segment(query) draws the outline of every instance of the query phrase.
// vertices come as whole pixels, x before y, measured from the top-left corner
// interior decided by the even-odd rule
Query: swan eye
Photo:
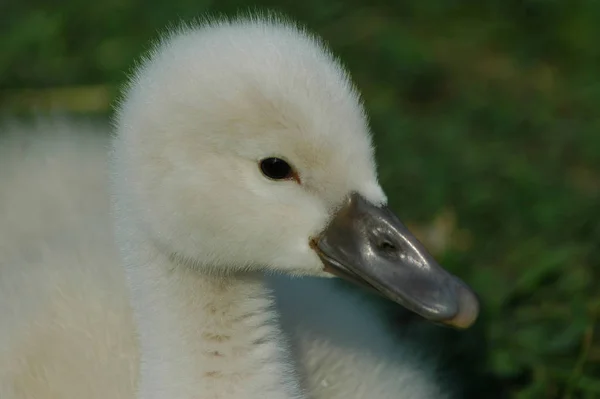
[[[292,168],[287,162],[279,158],[272,157],[264,159],[260,162],[260,168],[263,174],[267,177],[275,180],[292,179],[294,175]]]

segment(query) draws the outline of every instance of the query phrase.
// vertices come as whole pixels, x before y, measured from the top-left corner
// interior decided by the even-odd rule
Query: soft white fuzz
[[[132,399],[138,367],[137,347],[123,270],[120,266],[109,217],[106,154],[108,145],[106,129],[57,120],[44,120],[36,128],[14,123],[0,128],[0,399],[98,399],[115,398]]]
[[[376,203],[385,203],[386,199],[377,181],[369,131],[359,99],[343,69],[315,39],[287,23],[257,18],[211,23],[173,33],[163,40],[137,70],[117,112],[111,159],[112,187],[107,189],[105,141],[84,125],[40,123],[41,133],[5,140],[0,158],[0,318],[0,398],[34,398],[247,399],[442,398],[432,370],[419,368],[419,357],[399,343],[376,310],[352,295],[335,289],[332,279],[265,280],[264,271],[326,278],[319,260],[309,246],[309,238],[324,228],[330,216],[352,190]],[[259,160],[273,155],[290,161],[301,181],[269,181],[260,173]],[[112,192],[114,231],[109,217],[108,192]],[[270,287],[276,287],[278,313]],[[10,129],[22,136],[27,133],[19,127]]]

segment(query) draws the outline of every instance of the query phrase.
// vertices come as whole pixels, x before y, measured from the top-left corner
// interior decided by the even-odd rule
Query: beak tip
[[[449,325],[461,329],[466,329],[473,325],[477,318],[479,313],[479,301],[473,292],[468,288],[461,285],[458,289],[458,313],[451,319],[446,322]]]

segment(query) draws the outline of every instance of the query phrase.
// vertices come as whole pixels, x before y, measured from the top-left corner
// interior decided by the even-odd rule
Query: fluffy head
[[[317,39],[291,24],[273,19],[250,18],[232,21],[213,22],[173,33],[164,38],[137,70],[121,103],[116,122],[117,133],[114,144],[117,202],[141,232],[171,254],[191,261],[199,267],[223,270],[239,270],[262,266],[297,274],[321,275],[322,264],[309,245],[309,238],[323,230],[332,213],[353,190],[376,204],[387,201],[378,183],[368,124],[358,95],[344,69]],[[289,162],[300,179],[275,181],[264,176],[259,166],[261,159],[277,156]]]

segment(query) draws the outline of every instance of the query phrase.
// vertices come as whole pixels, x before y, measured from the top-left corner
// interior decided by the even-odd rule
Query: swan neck
[[[140,339],[141,363],[138,399],[179,398],[243,397],[248,399],[269,397],[275,399],[298,399],[302,397],[288,355],[288,350],[282,335],[269,291],[262,275],[255,273],[221,276],[203,274],[164,255],[150,245],[138,245],[134,250],[128,245],[129,261],[125,263],[132,294],[132,302]]]

